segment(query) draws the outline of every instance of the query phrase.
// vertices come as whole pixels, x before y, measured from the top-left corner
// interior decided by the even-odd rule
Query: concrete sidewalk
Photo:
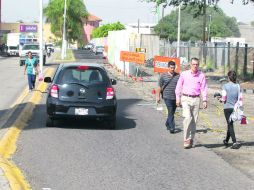
[[[223,109],[223,105],[212,96],[216,92],[220,92],[222,85],[219,81],[210,80],[208,79],[209,93],[208,110],[200,110],[199,123],[198,122],[196,141],[196,146],[202,146],[210,149],[216,153],[226,161],[234,167],[238,169],[244,173],[251,178],[254,179],[254,143],[253,139],[254,129],[254,114],[252,109],[254,100],[254,95],[250,94],[244,93],[244,110],[247,117],[248,123],[247,125],[240,125],[239,123],[235,123],[235,131],[237,139],[241,144],[240,149],[234,150],[229,148],[225,148],[222,142],[226,134],[226,121],[224,117]],[[148,82],[134,81],[132,78],[124,77],[122,73],[119,72],[109,64],[105,64],[105,66],[110,73],[119,80],[125,80],[126,89],[130,88],[135,90],[139,95],[143,99],[148,103],[143,105],[145,110],[145,106],[152,106],[156,109],[155,99],[155,95],[152,94],[153,89],[157,89],[157,81],[155,81],[159,78],[155,75],[143,79]],[[177,128],[182,129],[182,122],[181,109],[178,108],[176,112],[176,122]],[[161,114],[167,115],[166,110],[164,103],[161,104],[165,107]]]

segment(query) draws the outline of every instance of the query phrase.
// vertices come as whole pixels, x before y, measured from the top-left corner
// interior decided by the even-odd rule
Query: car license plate
[[[88,115],[88,109],[82,108],[75,108],[75,115]]]

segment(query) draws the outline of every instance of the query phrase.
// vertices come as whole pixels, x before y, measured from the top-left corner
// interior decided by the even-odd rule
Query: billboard
[[[37,25],[22,25],[24,24],[20,25],[20,32],[31,32],[35,33],[39,30],[38,29]]]

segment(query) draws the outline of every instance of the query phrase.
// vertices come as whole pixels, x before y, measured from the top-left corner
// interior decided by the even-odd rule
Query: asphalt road
[[[76,121],[72,120],[59,122],[55,128],[45,128],[46,115],[45,110],[45,96],[41,104],[36,109],[33,117],[28,126],[21,134],[18,144],[18,150],[14,156],[13,160],[22,170],[34,190],[40,190],[44,188],[50,188],[53,190],[61,190],[65,189],[72,190],[138,190],[194,189],[196,190],[213,189],[254,189],[254,185],[253,181],[227,163],[211,151],[201,146],[188,150],[183,150],[183,136],[182,132],[173,135],[167,132],[164,126],[164,120],[163,115],[150,106],[138,106],[142,101],[135,92],[127,88],[123,83],[119,82],[116,89],[118,99],[117,130],[109,130],[100,123],[95,121]],[[79,56],[79,59],[86,57]],[[178,126],[181,129],[180,123]]]
[[[19,64],[19,58],[17,57],[0,57],[0,72],[1,70],[0,79],[0,108],[0,116],[8,109],[16,99],[25,87],[26,84],[27,86],[27,77],[23,74],[24,72],[24,67],[20,67]]]

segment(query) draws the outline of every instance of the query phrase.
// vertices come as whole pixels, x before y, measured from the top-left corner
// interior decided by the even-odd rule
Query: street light
[[[39,58],[40,70],[42,73],[43,65],[43,0],[40,0],[40,25],[39,23],[40,27],[39,36],[40,46],[39,44],[40,48],[40,53],[39,51],[40,56]]]
[[[63,17],[64,17],[63,29],[62,46],[61,57],[62,61],[66,56],[66,44],[67,46],[66,39],[66,6],[67,8],[66,3],[67,5],[66,1],[68,0],[65,0],[64,9],[64,13]]]
[[[164,9],[166,8],[167,4],[168,3],[164,3],[163,5],[162,3],[162,14],[161,23],[164,21],[162,21],[164,17]],[[163,33],[162,29],[162,25],[161,27],[160,36],[162,36],[162,31]]]

